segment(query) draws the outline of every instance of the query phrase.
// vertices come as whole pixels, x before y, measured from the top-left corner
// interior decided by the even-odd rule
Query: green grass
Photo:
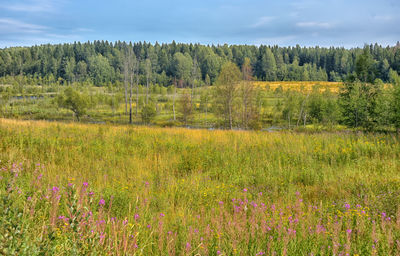
[[[324,255],[333,255],[335,239],[342,245],[336,252],[373,255],[371,229],[380,237],[376,253],[383,255],[398,252],[395,241],[400,237],[400,227],[394,222],[397,218],[399,204],[400,170],[400,144],[398,138],[391,135],[380,135],[356,133],[297,133],[288,131],[276,132],[224,131],[191,130],[179,128],[161,128],[27,121],[0,119],[0,166],[10,170],[13,163],[22,163],[23,168],[19,180],[15,181],[22,193],[14,193],[15,203],[11,204],[24,213],[21,229],[37,228],[32,231],[38,237],[48,234],[42,229],[52,230],[57,234],[53,240],[43,239],[34,243],[37,249],[47,241],[54,250],[54,254],[63,254],[61,250],[71,242],[79,253],[123,253],[122,247],[99,247],[85,252],[87,246],[99,242],[93,237],[80,244],[72,231],[51,224],[52,211],[55,207],[49,188],[57,185],[63,191],[68,191],[67,183],[74,183],[78,190],[83,182],[88,182],[91,190],[95,192],[95,200],[86,207],[92,207],[95,214],[108,216],[108,226],[112,217],[135,223],[134,214],[140,214],[140,225],[132,227],[129,231],[118,225],[119,234],[126,232],[138,232],[135,242],[142,250],[132,249],[131,253],[146,255],[173,254],[167,243],[169,230],[177,236],[171,244],[176,254],[193,255],[197,253],[216,255],[218,250],[226,255],[254,255],[261,252],[295,255],[314,253]],[[33,217],[27,216],[26,197],[33,196],[42,197],[47,193],[51,195],[48,204],[38,200]],[[233,199],[248,203],[249,211],[243,215],[235,215]],[[277,220],[273,233],[265,235],[260,229],[262,220]],[[97,201],[101,198],[105,199],[107,206],[112,200],[112,206],[107,214],[100,212]],[[67,216],[68,202],[63,195],[57,214]],[[43,174],[41,190],[32,188],[32,182],[39,173]],[[325,226],[327,234],[307,231],[310,224],[315,229],[320,224]],[[267,205],[267,210],[252,210],[250,202]],[[13,178],[4,174],[1,183],[5,187]],[[162,231],[157,227],[161,213],[165,214]],[[289,216],[300,218],[299,225],[287,221]],[[283,221],[278,212],[271,212],[272,205],[276,206],[285,217]],[[201,241],[193,231],[196,227],[206,241]],[[346,232],[349,228],[358,231],[349,238]],[[382,222],[381,212],[393,220]],[[21,245],[29,234],[25,234],[18,239]],[[207,224],[217,233],[207,233]],[[289,231],[283,231],[276,226],[285,226]],[[345,204],[351,205],[352,212],[345,208]],[[147,230],[148,222],[155,228]],[[291,233],[291,229],[297,230],[297,235]],[[298,205],[300,195],[303,203]],[[369,213],[360,213],[364,208]],[[372,224],[372,220],[376,221],[379,225]],[[243,236],[240,232],[250,233]]]

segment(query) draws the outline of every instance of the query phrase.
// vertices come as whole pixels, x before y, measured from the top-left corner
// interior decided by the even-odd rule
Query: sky
[[[237,44],[293,46],[298,44],[302,46],[312,46],[361,47],[365,44],[376,43],[386,46],[393,45],[400,40],[400,0],[228,0],[77,0],[0,0],[0,48],[16,46],[27,46],[51,43],[70,43],[76,41],[86,42],[95,40],[122,41],[140,41],[166,43],[173,42],[211,44]]]

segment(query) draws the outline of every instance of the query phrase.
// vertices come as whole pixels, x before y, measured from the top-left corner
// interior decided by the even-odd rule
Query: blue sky
[[[201,0],[197,1],[183,0],[112,0],[0,0],[0,47],[21,46],[49,43],[59,43],[90,40],[166,42],[187,42],[207,44],[261,44],[287,46],[299,44],[303,46],[343,46],[348,48],[376,42],[383,45],[394,45],[400,38],[400,0],[252,0]]]

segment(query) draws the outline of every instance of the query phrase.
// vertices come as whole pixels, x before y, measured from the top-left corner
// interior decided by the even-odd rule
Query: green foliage
[[[74,88],[68,87],[70,88],[65,89],[64,93],[59,95],[57,98],[57,102],[59,107],[66,108],[72,111],[77,119],[79,121],[81,117],[85,114],[90,102],[87,96],[87,95],[80,93],[73,89]]]
[[[143,123],[148,124],[155,118],[157,113],[156,112],[155,107],[150,104],[146,104],[141,110],[141,118],[143,122]]]
[[[185,55],[179,52],[178,52],[174,54],[174,56],[172,64],[172,69],[178,79],[182,81],[188,81],[190,76],[190,74],[192,67],[192,61],[191,56],[187,54]]]
[[[233,127],[236,106],[235,101],[238,95],[237,96],[240,81],[242,76],[240,71],[236,64],[231,62],[227,62],[222,66],[221,71],[217,79],[216,84],[215,97],[215,101],[217,113],[225,119],[224,126],[232,129]]]
[[[392,72],[391,77],[393,84],[393,91],[390,106],[391,104],[391,111],[390,111],[392,119],[392,122],[397,130],[398,133],[400,133],[400,76],[397,74],[393,74]]]
[[[342,109],[342,113],[343,121],[346,125],[353,127],[361,127],[366,129],[371,130],[377,126],[379,118],[378,113],[378,105],[379,99],[382,94],[382,89],[383,85],[378,82],[373,84],[367,83],[363,83],[357,80],[346,82],[340,93],[340,100],[339,102]]]

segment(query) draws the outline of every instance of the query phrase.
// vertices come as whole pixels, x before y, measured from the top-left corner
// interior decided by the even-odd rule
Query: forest
[[[232,62],[241,68],[246,58],[249,58],[254,75],[257,80],[268,81],[344,81],[348,75],[356,71],[356,58],[367,49],[373,60],[371,71],[374,78],[378,78],[385,82],[389,80],[390,69],[400,73],[400,43],[393,47],[383,47],[377,44],[364,46],[364,48],[354,48],[348,49],[336,47],[325,48],[321,47],[292,47],[241,45],[208,45],[175,43],[154,44],[143,42],[130,43],[122,42],[94,41],[84,43],[76,42],[72,44],[44,45],[28,47],[16,47],[0,49],[0,77],[20,75],[24,75],[41,79],[42,83],[57,81],[62,83],[81,82],[86,81],[98,86],[121,81],[123,76],[123,61],[126,49],[132,49],[134,57],[139,61],[138,72],[140,79],[140,83],[145,84],[147,79],[152,83],[167,86],[176,78],[182,86],[188,85],[193,76],[200,82],[211,84],[215,82],[223,64],[228,61]]]

